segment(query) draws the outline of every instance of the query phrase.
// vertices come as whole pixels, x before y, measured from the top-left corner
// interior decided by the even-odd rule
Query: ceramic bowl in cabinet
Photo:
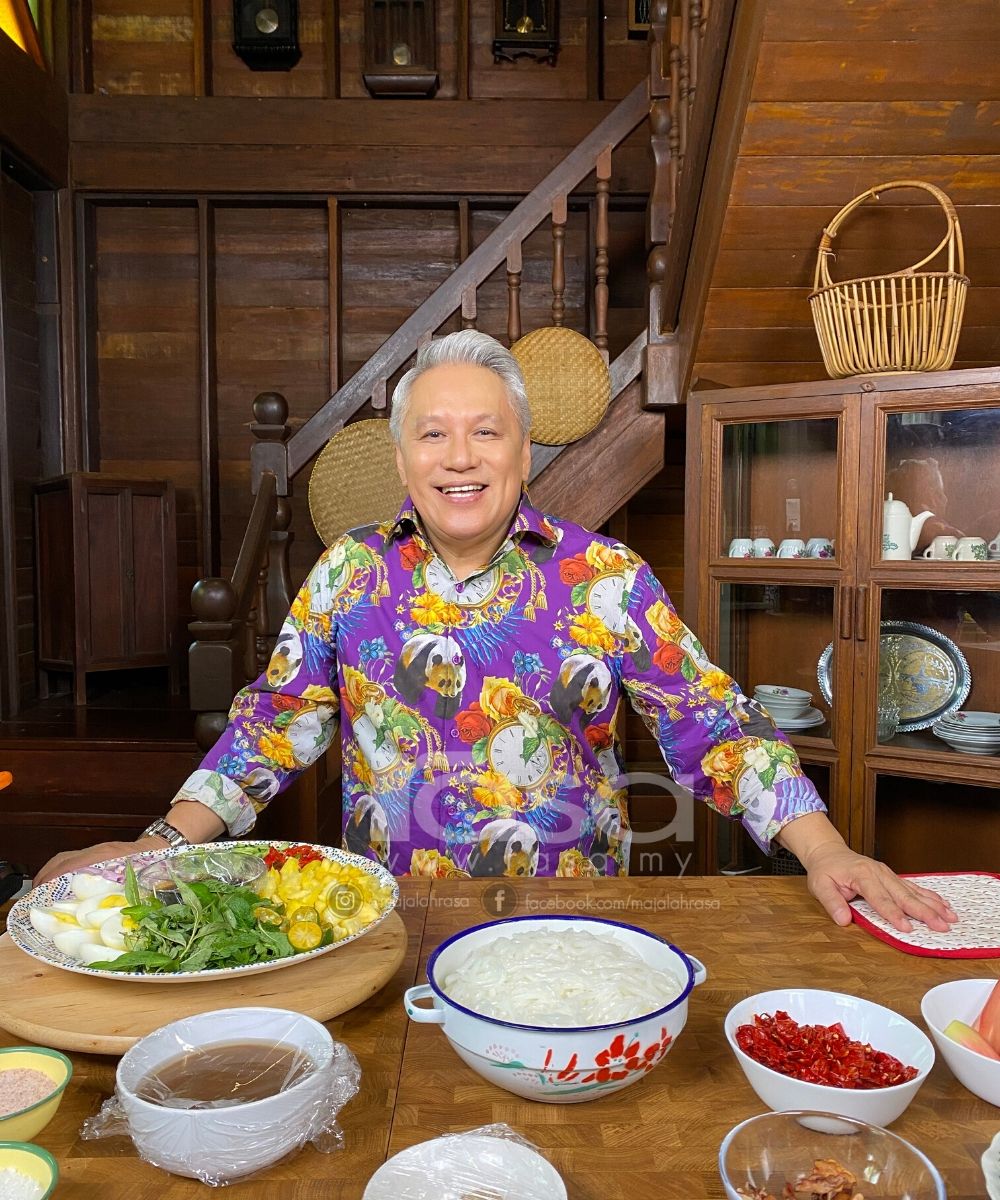
[[[975,1095],[1000,1108],[1000,1063],[959,1043],[944,1033],[945,1027],[953,1020],[959,1020],[972,1027],[997,982],[992,978],[950,980],[931,989],[924,996],[921,1003],[921,1012],[937,1047],[948,1066],[962,1085]]]
[[[935,1060],[934,1046],[918,1027],[892,1010],[858,997],[819,989],[779,989],[754,995],[734,1005],[725,1019],[725,1035],[751,1087],[768,1107],[777,1112],[793,1109],[819,1110],[881,1126],[888,1125],[902,1114],[926,1079]],[[735,1035],[739,1026],[751,1023],[755,1015],[773,1014],[781,1009],[801,1025],[829,1025],[841,1023],[848,1037],[896,1057],[903,1065],[917,1068],[917,1075],[908,1082],[882,1088],[852,1089],[818,1084],[786,1076],[756,1061],[738,1046]],[[824,1131],[839,1132],[827,1122]]]
[[[444,942],[432,955],[427,966],[428,984],[408,989],[403,1000],[409,1017],[416,1022],[439,1024],[458,1056],[487,1080],[523,1098],[553,1103],[576,1103],[602,1097],[641,1080],[665,1058],[686,1024],[688,999],[693,988],[704,981],[707,973],[701,962],[640,927],[596,918],[528,916],[488,923],[465,930]],[[568,1028],[515,1023],[480,1014],[450,999],[442,982],[473,953],[498,939],[524,932],[561,932],[582,930],[618,941],[654,968],[674,976],[680,992],[668,1005],[635,1019],[608,1024]],[[432,1000],[430,1008],[420,1002]]]
[[[812,1171],[815,1160],[834,1160],[857,1178],[857,1191],[868,1200],[887,1198],[907,1200],[946,1200],[945,1188],[937,1168],[919,1149],[890,1131],[856,1120],[839,1120],[840,1134],[823,1134],[812,1127],[829,1114],[800,1111],[760,1114],[737,1125],[723,1140],[719,1154],[719,1171],[728,1200],[744,1200],[737,1189],[743,1188],[745,1194],[755,1188],[764,1188],[773,1196],[783,1196],[785,1182],[792,1184]]]

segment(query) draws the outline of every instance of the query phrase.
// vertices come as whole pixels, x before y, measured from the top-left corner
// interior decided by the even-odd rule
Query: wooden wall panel
[[[328,222],[325,204],[276,208],[218,206],[215,211],[216,389],[219,441],[221,560],[223,574],[232,574],[251,506],[249,471],[251,404],[256,393],[268,390],[279,391],[288,400],[291,420],[297,426],[316,411],[329,395],[329,335]],[[322,549],[309,517],[306,494],[308,471],[296,481],[293,515],[292,577],[297,587]]]
[[[895,179],[921,179],[941,186],[957,206],[966,247],[966,271],[972,284],[955,367],[968,367],[1000,361],[1000,73],[996,68],[1000,31],[995,0],[972,0],[956,9],[910,0],[769,0],[763,43],[727,210],[698,353],[697,376],[732,386],[825,378],[807,301],[821,232],[841,206],[871,185]],[[924,257],[944,235],[942,210],[920,191],[889,192],[850,217],[837,237],[831,275],[836,280],[902,269]]]
[[[195,0],[158,0],[140,5],[124,0],[92,0],[91,37],[94,91],[110,95],[133,94],[169,96],[192,95],[196,93],[195,40]]]
[[[468,0],[470,37],[470,95],[477,98],[495,98],[586,99],[588,95],[587,36],[587,14],[593,7],[584,0],[561,0],[559,7],[559,51],[555,65],[543,64],[531,59],[521,59],[513,63],[494,63],[492,51],[495,6],[493,0]]]
[[[341,383],[348,379],[438,285],[446,279],[459,263],[459,232],[457,207],[451,205],[438,208],[341,207]]]
[[[180,96],[184,95],[369,98],[364,83],[364,0],[340,0],[335,19],[330,0],[299,0],[299,40],[303,58],[290,71],[254,72],[233,53],[232,0],[94,0],[90,29],[94,93],[114,95]],[[494,0],[439,0],[436,13],[438,89],[434,98],[440,100],[458,97],[558,99],[620,99],[647,71],[646,43],[627,37],[626,0],[607,0],[597,32],[589,27],[598,17],[596,7],[585,0],[562,0],[560,7],[560,49],[555,67],[525,59],[512,63],[493,63]],[[599,37],[603,39],[599,65],[588,58]],[[458,49],[463,25],[469,30],[465,55]]]
[[[193,204],[170,207],[98,206],[96,213],[96,319],[94,332],[96,356],[100,454],[94,468],[110,473],[173,481],[177,490],[178,570],[178,606],[181,644],[185,644],[191,587],[203,572],[204,552],[201,542],[200,403],[198,311],[198,214]]]
[[[0,449],[0,485],[5,528],[0,533],[5,556],[0,572],[3,579],[4,633],[0,642],[6,660],[3,664],[7,687],[0,686],[0,707],[14,711],[37,696],[35,645],[35,551],[33,521],[33,488],[42,475],[41,398],[39,327],[36,305],[35,223],[32,195],[0,173],[0,335],[0,399],[4,408],[0,431],[6,430],[5,443]]]
[[[299,41],[302,57],[291,71],[253,71],[235,53],[232,47],[233,33],[233,0],[203,0],[210,5],[211,33],[212,94],[218,96],[297,97],[320,97],[329,95],[332,48],[328,41],[327,12],[332,0],[299,0]]]

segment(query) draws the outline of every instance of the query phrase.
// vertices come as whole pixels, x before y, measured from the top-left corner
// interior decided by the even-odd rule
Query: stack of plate
[[[825,718],[822,712],[811,705],[812,694],[807,691],[781,685],[771,685],[761,684],[756,687],[753,698],[765,708],[778,728],[787,731],[801,731],[823,723]]]
[[[1000,713],[963,710],[937,721],[933,726],[933,732],[953,748],[963,753],[985,755],[1000,755]]]

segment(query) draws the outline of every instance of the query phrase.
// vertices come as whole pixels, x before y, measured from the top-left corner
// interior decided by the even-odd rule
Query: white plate
[[[938,722],[939,725],[945,726],[968,732],[990,732],[1000,736],[1000,713],[987,711],[967,710],[962,710]]]
[[[777,727],[785,731],[798,731],[814,727],[823,723],[827,718],[821,710],[811,706],[802,716],[795,718],[773,718]]]
[[[397,882],[385,868],[372,860],[331,847],[314,844],[314,848],[326,858],[357,867],[376,878],[390,890],[390,902],[379,918],[364,929],[337,942],[285,958],[242,966],[180,973],[150,974],[96,970],[59,951],[50,940],[39,934],[31,923],[29,913],[31,909],[51,906],[54,902],[75,898],[69,885],[72,875],[78,873],[95,873],[120,882],[124,879],[126,859],[118,858],[58,877],[34,889],[15,903],[7,918],[7,931],[18,948],[47,965],[97,978],[145,983],[185,983],[268,972],[309,960],[357,940],[380,924],[397,905],[399,892]],[[157,860],[174,857],[191,851],[188,846],[164,851],[153,851],[131,857],[135,871]],[[230,849],[247,845],[285,849],[305,843],[270,840],[259,842],[212,842],[216,849]]]

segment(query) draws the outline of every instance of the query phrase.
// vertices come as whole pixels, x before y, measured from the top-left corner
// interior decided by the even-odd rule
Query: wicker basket
[[[900,180],[869,189],[842,208],[823,233],[818,252],[813,291],[808,298],[827,373],[835,379],[858,374],[944,370],[954,361],[969,281],[964,274],[964,253],[961,232],[955,209],[946,194],[933,185],[917,180]],[[878,198],[881,192],[902,188],[920,188],[934,196],[945,212],[948,227],[944,237],[931,253],[909,268],[894,273],[833,283],[828,270],[833,241],[843,220],[869,198]],[[920,271],[942,251],[947,251],[947,271]]]

